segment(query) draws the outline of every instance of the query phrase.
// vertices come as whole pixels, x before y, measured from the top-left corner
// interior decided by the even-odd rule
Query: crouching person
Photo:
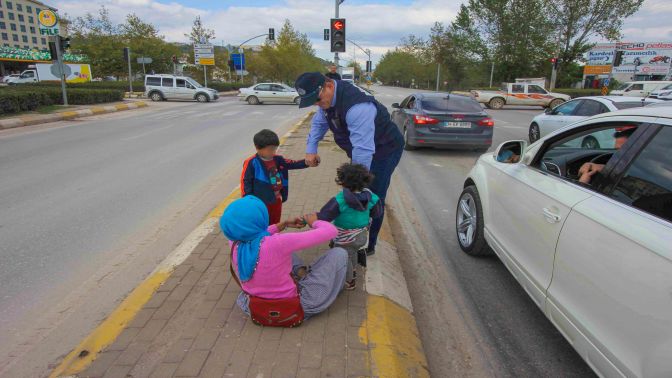
[[[333,248],[325,252],[308,268],[295,252],[325,243],[337,236],[338,232],[335,226],[327,222],[318,220],[314,215],[307,217],[306,222],[312,229],[305,232],[279,233],[288,227],[295,228],[303,227],[303,221],[298,218],[268,226],[269,217],[266,205],[255,196],[246,196],[230,204],[220,219],[221,229],[230,242],[231,250],[231,269],[233,277],[241,284],[242,291],[238,298],[237,303],[244,312],[252,317],[253,321],[259,325],[290,327],[299,325],[304,319],[324,311],[334,302],[344,285],[347,269],[347,252],[340,248]]]

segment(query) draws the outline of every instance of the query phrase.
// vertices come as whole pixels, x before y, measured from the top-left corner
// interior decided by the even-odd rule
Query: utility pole
[[[442,64],[438,63],[437,70],[436,88],[437,93],[439,91],[440,75],[440,69],[441,65]]]
[[[204,85],[207,89],[207,65],[202,66],[204,67]]]
[[[491,64],[491,68],[490,79],[489,87],[492,88],[493,84],[494,68],[494,59]]]
[[[63,98],[64,106],[68,106],[68,102],[66,86],[66,74],[62,56],[61,45],[61,36],[54,36],[53,38],[55,46],[56,58],[57,64],[59,68],[61,83],[62,94]]]

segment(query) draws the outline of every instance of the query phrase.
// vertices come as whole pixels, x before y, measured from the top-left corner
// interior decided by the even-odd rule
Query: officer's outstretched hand
[[[306,154],[305,160],[307,165],[310,167],[315,167],[319,166],[320,162],[320,156],[317,154]]]

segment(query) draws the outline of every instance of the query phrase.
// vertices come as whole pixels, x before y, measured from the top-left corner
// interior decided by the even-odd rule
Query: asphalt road
[[[174,102],[152,103],[148,108],[66,122],[16,129],[0,132],[0,297],[0,376],[41,376],[55,359],[75,345],[191,231],[219,201],[237,185],[243,158],[253,152],[252,135],[262,128],[269,128],[282,135],[306,112],[293,105],[272,105],[250,106],[232,97],[225,97],[214,103]]]
[[[403,219],[417,232],[416,245],[408,254],[401,256],[423,342],[433,376],[480,376],[551,377],[594,376],[591,370],[538,308],[501,262],[496,258],[472,258],[461,252],[455,234],[455,211],[465,178],[480,154],[472,151],[422,149],[414,151],[404,151],[395,182],[398,202],[403,202]],[[544,111],[538,107],[506,107],[501,110],[487,110],[495,122],[494,139],[490,152],[505,140],[527,139],[527,129],[533,116]],[[389,108],[393,102],[400,102],[413,91],[406,89],[375,86],[376,97]]]

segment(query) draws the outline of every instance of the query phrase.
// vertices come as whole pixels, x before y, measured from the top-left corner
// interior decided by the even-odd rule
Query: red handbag
[[[233,268],[233,250],[236,244],[234,243],[231,249],[230,270],[232,276],[241,288],[249,298],[249,309],[252,321],[257,325],[275,327],[287,327],[289,328],[299,326],[303,321],[305,316],[298,293],[294,297],[277,299],[267,299],[251,295],[244,290]]]

